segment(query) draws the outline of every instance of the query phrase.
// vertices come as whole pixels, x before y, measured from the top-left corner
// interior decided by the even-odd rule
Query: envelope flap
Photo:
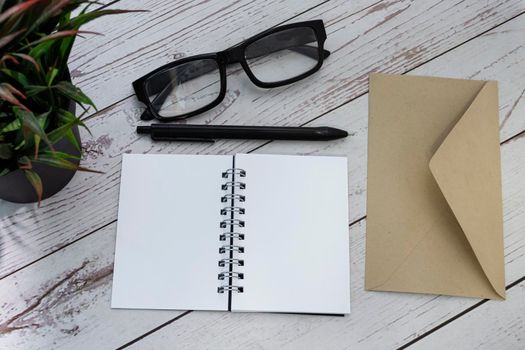
[[[497,82],[489,81],[481,89],[472,103],[439,147],[429,162],[430,170],[446,200],[453,212],[487,278],[498,295],[505,299],[502,209],[501,177]]]

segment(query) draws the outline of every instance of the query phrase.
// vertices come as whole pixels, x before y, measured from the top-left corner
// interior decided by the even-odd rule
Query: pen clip
[[[216,141],[212,139],[202,138],[180,137],[163,137],[157,136],[153,137],[152,135],[152,139],[156,141],[172,141],[191,142],[200,142],[213,143]]]

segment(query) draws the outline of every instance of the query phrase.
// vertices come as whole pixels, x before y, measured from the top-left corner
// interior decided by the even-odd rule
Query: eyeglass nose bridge
[[[242,47],[233,47],[218,53],[219,58],[227,65],[237,63],[241,63],[243,60],[244,51]]]

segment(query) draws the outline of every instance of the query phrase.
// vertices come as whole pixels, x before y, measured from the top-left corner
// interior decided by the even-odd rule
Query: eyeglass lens
[[[318,64],[319,56],[318,42],[314,30],[309,27],[301,27],[299,28],[291,28],[274,33],[260,39],[246,47],[245,53],[245,57],[250,70],[259,81],[267,83],[274,83],[294,78],[303,74],[311,70]]]
[[[154,110],[162,117],[169,117],[186,114],[199,109],[213,102],[219,95],[221,87],[220,80],[220,73],[218,63],[212,59],[201,59],[182,64],[157,73],[148,79],[145,86],[148,97]]]

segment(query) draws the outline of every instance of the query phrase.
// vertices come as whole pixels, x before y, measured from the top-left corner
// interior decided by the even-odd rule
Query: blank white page
[[[131,154],[123,156],[117,229],[117,236],[111,307],[117,308],[178,309],[209,310],[228,310],[228,296],[217,292],[218,280],[219,240],[222,203],[220,199],[224,192],[220,189],[224,180],[221,173],[232,166],[233,156],[143,155]]]
[[[237,270],[244,272],[244,279],[235,282],[243,286],[243,293],[233,293],[232,298],[232,311],[254,311],[344,314],[350,313],[350,292],[348,210],[347,159],[342,157],[323,157],[240,154],[235,156],[236,167],[246,170],[246,189],[242,191],[246,198],[245,202],[237,204],[245,207],[245,213],[242,217],[245,222],[245,240],[238,243],[246,248],[243,257],[246,263]]]

